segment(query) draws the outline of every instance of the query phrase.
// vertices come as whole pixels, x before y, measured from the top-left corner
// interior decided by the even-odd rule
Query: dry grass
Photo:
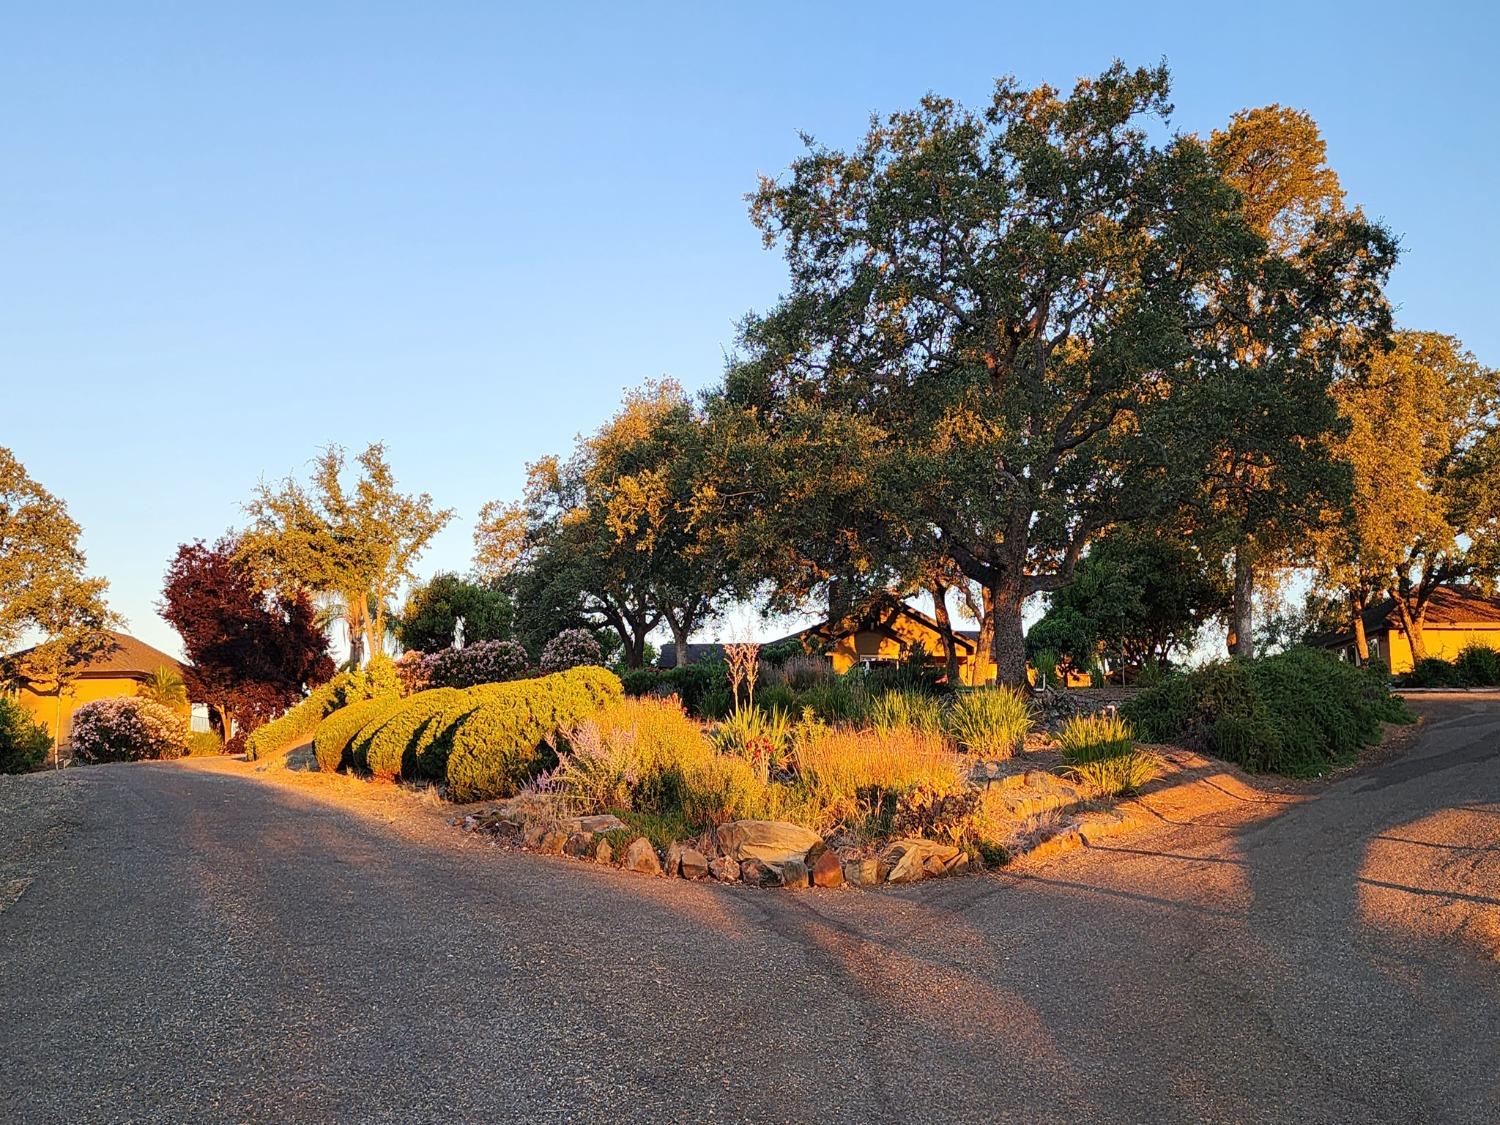
[[[889,792],[901,792],[921,785],[944,790],[964,784],[967,767],[944,735],[907,728],[894,728],[882,731],[866,729],[825,728],[808,732],[793,748],[793,765],[802,787],[817,801],[826,804],[855,797],[862,789],[876,788]]]

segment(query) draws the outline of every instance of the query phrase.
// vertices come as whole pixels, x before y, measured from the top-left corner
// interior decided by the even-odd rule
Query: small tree
[[[396,634],[403,648],[432,653],[453,645],[458,620],[463,619],[464,644],[509,639],[512,631],[513,607],[510,595],[498,581],[475,581],[450,573],[441,573],[411,590],[396,626]]]
[[[240,542],[227,536],[210,547],[201,541],[180,546],[168,568],[159,613],[181,635],[188,660],[184,677],[190,697],[211,707],[227,740],[240,728],[247,731],[299,701],[307,690],[330,679],[334,671],[326,636],[316,623],[316,611],[306,593],[281,593],[264,588],[246,559]]]

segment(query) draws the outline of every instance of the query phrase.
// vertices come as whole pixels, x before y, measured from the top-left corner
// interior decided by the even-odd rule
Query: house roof
[[[115,643],[113,648],[95,657],[76,673],[80,678],[147,677],[163,666],[181,674],[182,666],[178,660],[146,643],[126,634],[110,631]],[[34,650],[28,649],[13,655],[19,659]]]
[[[686,646],[689,658],[688,663],[701,663],[708,659],[718,659],[723,657],[724,645],[720,643],[690,643]],[[677,668],[677,646],[675,642],[668,642],[661,647],[657,659],[657,666],[664,669]]]
[[[829,619],[780,639],[774,643],[813,636],[830,640],[867,630],[880,630],[885,628],[885,619],[892,613],[909,618],[940,635],[941,630],[936,620],[924,612],[902,600],[888,594],[877,597],[864,611],[855,613],[833,628]],[[973,649],[978,635],[977,630],[956,629],[952,631],[959,647]]]
[[[1423,624],[1427,628],[1490,626],[1500,627],[1500,598],[1487,596],[1473,587],[1444,586],[1436,588],[1429,602]],[[1387,598],[1366,609],[1362,615],[1366,635],[1401,628],[1395,599]],[[1353,633],[1349,630],[1318,634],[1308,637],[1306,643],[1314,647],[1338,647],[1352,643]]]

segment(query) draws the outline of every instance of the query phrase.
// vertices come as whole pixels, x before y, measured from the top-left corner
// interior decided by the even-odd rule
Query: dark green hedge
[[[1252,770],[1306,776],[1322,773],[1330,766],[1353,757],[1360,747],[1379,741],[1382,722],[1410,722],[1414,718],[1380,673],[1355,667],[1317,650],[1298,649],[1260,660],[1219,662],[1166,680],[1124,704],[1120,711],[1144,741],[1160,742],[1184,739],[1200,742],[1208,752]]]

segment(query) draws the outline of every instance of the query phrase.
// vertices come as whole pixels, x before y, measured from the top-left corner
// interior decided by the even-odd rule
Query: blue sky
[[[91,561],[136,635],[176,652],[175,636],[153,613],[163,568],[177,543],[228,529],[258,477],[300,472],[319,445],[384,440],[403,485],[429,492],[460,515],[422,564],[425,571],[466,566],[472,517],[486,499],[516,495],[526,461],[564,448],[611,413],[624,386],[665,374],[696,388],[716,377],[740,316],[775,300],[784,272],[747,220],[743,195],[797,156],[799,129],[837,146],[855,141],[871,113],[906,108],[928,90],[979,103],[1000,73],[1065,86],[1114,59],[1172,65],[1177,129],[1206,132],[1239,108],[1279,101],[1313,113],[1349,195],[1400,234],[1406,251],[1391,290],[1402,324],[1456,333],[1488,364],[1500,363],[1497,278],[1500,105],[1491,73],[1500,17],[1481,4],[1048,5],[988,4],[526,5],[298,3],[0,6],[0,439],[72,508]]]

